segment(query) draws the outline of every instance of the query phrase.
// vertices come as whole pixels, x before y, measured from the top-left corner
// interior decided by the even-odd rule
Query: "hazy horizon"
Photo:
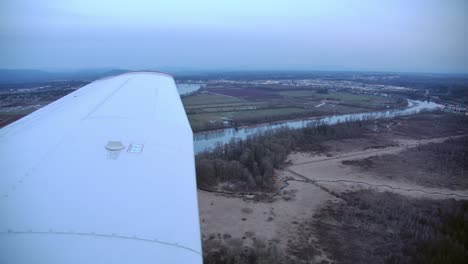
[[[115,68],[134,70],[139,69],[154,69],[184,71],[352,71],[438,73],[468,73],[468,1],[459,0],[449,1],[423,0],[411,1],[255,1],[175,1],[155,2],[138,0],[127,3],[104,1],[98,3],[88,0],[74,0],[68,1],[46,0],[38,1],[18,0],[0,4],[2,17],[0,51],[2,58],[0,68],[17,69],[68,70]]]

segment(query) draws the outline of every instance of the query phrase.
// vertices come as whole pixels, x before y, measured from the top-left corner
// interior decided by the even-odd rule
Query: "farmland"
[[[307,87],[267,85],[254,85],[212,84],[208,83],[204,89],[198,93],[183,98],[183,103],[193,130],[198,131],[229,127],[234,127],[290,119],[349,113],[372,111],[385,109],[402,107],[406,105],[406,101],[400,96],[383,96],[375,94],[363,94],[342,90]]]

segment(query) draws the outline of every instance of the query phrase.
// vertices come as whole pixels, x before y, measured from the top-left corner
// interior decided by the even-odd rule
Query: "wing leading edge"
[[[172,77],[164,74],[151,72],[134,72],[96,81],[76,91],[0,130],[0,165],[2,169],[0,180],[0,263],[202,263],[200,234],[193,147],[193,135]]]

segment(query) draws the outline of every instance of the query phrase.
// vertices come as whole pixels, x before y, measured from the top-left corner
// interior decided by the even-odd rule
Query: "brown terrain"
[[[20,119],[26,115],[0,115],[0,128],[1,128],[10,124]]]
[[[441,113],[426,113],[413,116],[374,122],[371,133],[357,138],[322,142],[325,152],[295,152],[289,155],[287,165],[282,169],[274,171],[279,192],[260,195],[250,194],[225,194],[199,190],[199,201],[205,263],[360,263],[369,261],[373,263],[392,262],[405,263],[426,260],[418,252],[424,252],[419,246],[420,241],[428,241],[422,246],[431,247],[432,240],[445,241],[439,231],[419,226],[421,221],[436,221],[429,226],[438,226],[442,216],[455,214],[459,208],[463,208],[460,214],[468,215],[468,203],[463,204],[468,198],[467,164],[468,134],[468,123],[454,122],[458,117]],[[456,254],[461,260],[466,260],[467,249],[462,247]],[[409,232],[413,232],[411,239],[404,236]],[[434,217],[431,212],[440,212]],[[448,247],[455,250],[455,246]]]

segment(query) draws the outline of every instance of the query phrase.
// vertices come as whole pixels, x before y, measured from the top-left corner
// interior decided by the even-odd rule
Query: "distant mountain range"
[[[86,81],[90,81],[107,76],[123,73],[129,70],[117,69],[104,69],[88,70],[66,71],[44,71],[40,70],[18,69],[0,69],[0,84],[17,83],[42,82],[49,81],[72,80]]]

